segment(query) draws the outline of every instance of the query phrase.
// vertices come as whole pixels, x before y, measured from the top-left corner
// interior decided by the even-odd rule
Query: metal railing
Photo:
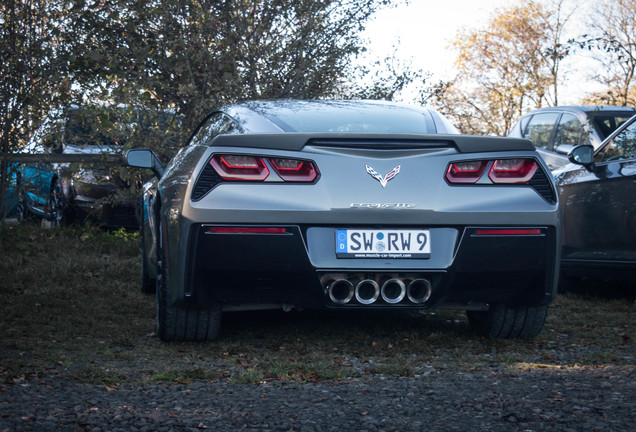
[[[17,153],[0,153],[0,162],[44,163],[99,163],[120,164],[124,164],[124,154],[109,154],[105,153],[99,154],[65,154],[59,153],[39,154]]]

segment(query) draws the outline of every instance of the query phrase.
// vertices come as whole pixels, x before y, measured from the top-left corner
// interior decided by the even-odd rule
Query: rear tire
[[[51,224],[54,227],[58,228],[67,224],[67,206],[60,186],[58,181],[55,181],[51,187],[51,191],[49,195],[47,206],[50,214]]]
[[[30,212],[24,200],[19,200],[17,206],[17,220],[19,224],[23,223],[32,219]]]
[[[29,209],[27,200],[27,196],[24,190],[24,186],[22,183],[22,178],[20,172],[18,172],[16,178],[16,184],[18,192],[17,215],[16,214],[18,223],[24,223],[28,221],[31,221],[33,217]]]
[[[478,335],[490,338],[513,338],[530,339],[538,335],[542,329],[545,322],[548,307],[547,305],[527,307],[512,307],[502,303],[497,303],[492,305],[488,311],[467,311],[468,320],[472,328]]]
[[[208,308],[188,306],[177,306],[171,300],[167,281],[168,277],[160,261],[159,266],[161,271],[157,278],[156,288],[157,322],[158,335],[162,341],[170,342],[193,341],[201,342],[214,340],[218,337],[221,323],[221,307],[220,302]]]

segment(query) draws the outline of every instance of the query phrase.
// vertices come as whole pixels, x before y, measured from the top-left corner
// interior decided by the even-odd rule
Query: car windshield
[[[340,132],[433,134],[437,132],[430,114],[425,110],[419,110],[408,107],[394,105],[350,103],[346,101],[339,102],[335,101],[299,102],[289,103],[281,102],[274,105],[268,104],[256,104],[250,107],[265,116],[275,123],[284,130],[290,132]]]
[[[74,109],[68,112],[66,120],[66,126],[64,130],[64,141],[69,145],[83,147],[93,145],[109,147],[117,147],[125,145],[130,134],[131,124],[131,120],[126,110],[122,109],[108,109],[100,107],[91,107],[87,108]]]
[[[601,140],[605,139],[619,127],[633,116],[634,112],[592,112],[588,113],[588,116],[600,136]]]

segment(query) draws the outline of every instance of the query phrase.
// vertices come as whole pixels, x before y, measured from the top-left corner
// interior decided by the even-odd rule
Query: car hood
[[[65,154],[100,154],[104,153],[111,154],[119,154],[123,153],[123,148],[119,147],[102,146],[92,145],[83,146],[65,145],[63,152]]]

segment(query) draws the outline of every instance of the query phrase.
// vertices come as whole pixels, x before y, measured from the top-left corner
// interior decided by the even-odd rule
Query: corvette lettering
[[[416,207],[416,204],[412,203],[351,203],[350,206],[352,208],[368,208],[389,209],[407,209]]]

